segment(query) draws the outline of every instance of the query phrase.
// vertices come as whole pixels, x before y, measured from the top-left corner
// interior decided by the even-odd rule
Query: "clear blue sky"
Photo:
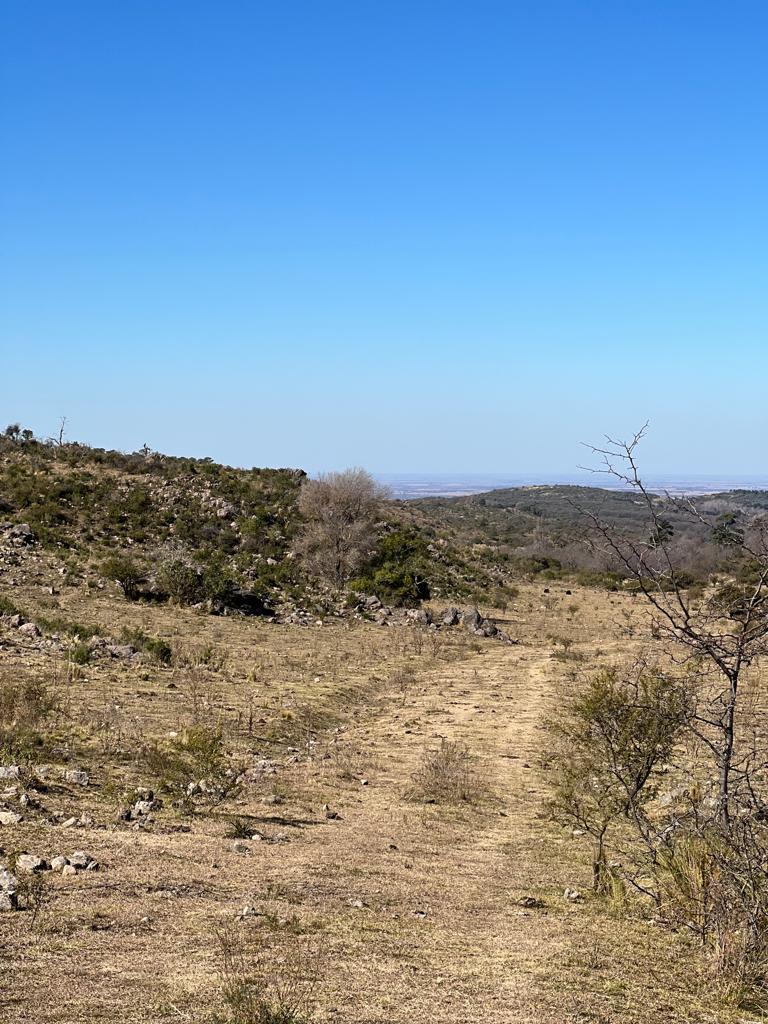
[[[0,417],[49,434],[66,413],[73,437],[111,448],[151,447],[247,465],[299,465],[313,470],[359,464],[381,471],[563,472],[584,459],[577,443],[653,421],[644,460],[651,473],[765,472],[768,410],[768,3],[664,0],[298,2],[245,0],[3,0],[0,11],[2,81]]]

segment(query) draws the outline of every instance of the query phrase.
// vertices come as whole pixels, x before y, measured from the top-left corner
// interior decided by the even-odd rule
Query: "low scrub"
[[[426,750],[414,783],[413,798],[440,803],[449,803],[474,802],[478,797],[482,788],[474,764],[473,758],[468,748],[460,742],[443,739],[438,750]]]
[[[37,678],[21,679],[11,675],[0,678],[0,752],[11,759],[31,759],[44,743],[44,739],[48,732],[48,723],[58,706],[58,701],[50,686],[44,681]]]

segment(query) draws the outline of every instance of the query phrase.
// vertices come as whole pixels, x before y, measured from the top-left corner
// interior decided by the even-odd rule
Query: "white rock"
[[[31,873],[45,870],[47,865],[44,859],[32,854],[23,853],[19,855],[16,860],[16,866],[18,870],[27,873]]]

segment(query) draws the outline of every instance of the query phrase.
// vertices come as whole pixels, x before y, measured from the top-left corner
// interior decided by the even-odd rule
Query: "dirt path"
[[[589,879],[588,856],[579,856],[542,814],[546,790],[539,765],[543,718],[554,709],[556,671],[548,651],[492,645],[470,660],[451,664],[420,677],[417,692],[348,739],[364,746],[381,765],[371,784],[343,802],[343,820],[333,829],[315,832],[310,842],[295,849],[283,869],[298,887],[308,875],[332,885],[334,899],[351,904],[346,925],[336,930],[331,943],[339,967],[329,1018],[372,1023],[425,1021],[544,1024],[567,1021],[670,1021],[677,1018],[666,998],[653,995],[660,981],[647,957],[648,943],[658,945],[662,964],[666,939],[642,923],[617,925],[611,939],[601,935],[605,922],[590,912],[588,902],[571,905],[562,897],[566,885],[584,889]],[[404,783],[416,772],[426,746],[436,747],[442,737],[462,741],[475,753],[492,797],[479,808],[453,810],[403,801]],[[540,900],[544,907],[526,910],[516,902],[526,895]],[[320,912],[331,893],[326,890],[317,905]]]
[[[82,830],[75,841],[105,864],[104,872],[60,889],[52,918],[37,932],[18,933],[3,951],[5,976],[13,979],[0,1002],[8,1024],[146,1024],[159,1021],[207,1022],[218,997],[213,925],[233,920],[245,902],[258,906],[267,917],[244,922],[243,929],[267,928],[273,944],[294,942],[297,927],[324,956],[318,988],[318,1018],[343,1024],[587,1024],[710,1022],[727,1019],[695,1009],[692,971],[680,982],[682,955],[679,940],[644,923],[612,918],[588,900],[572,905],[563,899],[564,887],[586,888],[589,878],[588,854],[541,815],[546,788],[539,762],[544,717],[555,710],[555,683],[562,669],[544,645],[512,647],[490,642],[467,658],[440,662],[417,676],[403,703],[394,692],[340,737],[339,748],[353,755],[362,769],[341,778],[333,757],[284,772],[285,804],[266,808],[257,794],[242,801],[237,812],[259,818],[265,831],[287,842],[248,844],[244,855],[226,835],[228,817],[196,817],[191,832],[174,831],[159,818],[155,831]],[[427,746],[434,749],[443,737],[467,744],[489,793],[477,806],[444,807],[408,799],[408,790]],[[541,901],[541,908],[523,908],[517,902],[526,895]],[[324,803],[340,816],[327,818]]]

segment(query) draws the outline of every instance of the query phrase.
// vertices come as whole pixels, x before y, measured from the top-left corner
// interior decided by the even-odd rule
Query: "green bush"
[[[132,600],[139,595],[139,586],[145,578],[145,573],[133,555],[125,554],[116,554],[107,559],[102,565],[101,570],[104,576],[115,581],[120,587],[127,599]]]
[[[123,628],[122,633],[122,640],[133,645],[137,650],[147,654],[160,664],[169,665],[173,658],[173,651],[170,645],[161,638],[150,636],[140,629]]]
[[[352,581],[350,585],[353,590],[372,593],[385,603],[397,606],[415,606],[430,598],[429,576],[431,569],[431,559],[427,543],[424,538],[413,529],[401,528],[388,533],[379,541],[376,551],[358,578]]]
[[[158,583],[168,597],[182,604],[194,604],[202,598],[202,583],[200,571],[182,558],[175,558],[164,563],[158,573]]]

